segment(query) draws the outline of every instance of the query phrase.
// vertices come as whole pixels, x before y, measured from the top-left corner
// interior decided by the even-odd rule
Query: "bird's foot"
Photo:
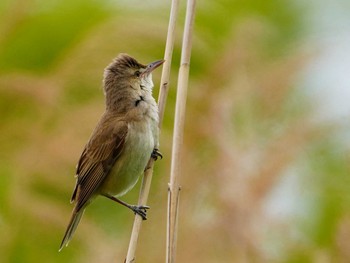
[[[147,219],[146,215],[147,213],[147,209],[151,208],[149,206],[145,206],[141,205],[140,206],[136,205],[131,205],[113,196],[106,193],[102,194],[102,195],[120,204],[130,209],[136,214],[140,215],[144,221],[145,220]]]
[[[159,156],[162,160],[163,156],[159,151],[159,149],[155,148],[152,153],[151,156],[155,161],[158,159]]]
[[[141,216],[143,220],[147,220],[147,209],[151,208],[149,206],[145,206],[141,205],[142,206],[133,205],[131,206],[130,207],[130,208],[134,213],[139,215]]]

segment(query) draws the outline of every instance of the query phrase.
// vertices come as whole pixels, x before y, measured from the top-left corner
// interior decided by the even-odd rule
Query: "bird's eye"
[[[141,73],[140,71],[136,71],[135,74],[135,76],[140,77]]]

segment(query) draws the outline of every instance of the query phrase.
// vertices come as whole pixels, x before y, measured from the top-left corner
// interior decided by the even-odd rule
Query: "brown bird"
[[[130,205],[117,198],[123,195],[133,188],[139,177],[145,169],[150,158],[162,157],[158,150],[158,107],[152,95],[153,82],[151,72],[162,64],[165,60],[159,60],[146,65],[141,64],[127,54],[120,54],[105,70],[103,79],[106,108],[83,151],[77,165],[76,172],[76,185],[71,200],[75,205],[73,212],[59,250],[68,245],[76,229],[86,207],[96,196],[102,195],[127,207],[140,216],[145,220],[147,206]]]

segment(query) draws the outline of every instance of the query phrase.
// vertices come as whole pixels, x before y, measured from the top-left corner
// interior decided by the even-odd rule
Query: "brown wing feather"
[[[76,211],[79,211],[87,202],[96,191],[110,171],[118,157],[119,157],[123,149],[128,129],[127,124],[124,120],[115,116],[108,116],[104,115],[94,131],[89,141],[85,147],[78,163],[76,172],[77,178],[76,186],[71,200],[76,203]]]

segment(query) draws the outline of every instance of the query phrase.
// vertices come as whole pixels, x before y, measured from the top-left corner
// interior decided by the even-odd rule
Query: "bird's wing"
[[[127,123],[123,119],[114,117],[114,118],[103,116],[99,124],[95,129],[89,141],[85,147],[78,163],[76,172],[77,178],[76,186],[71,200],[75,202],[77,211],[79,211],[96,191],[110,171],[123,150],[128,129]]]

